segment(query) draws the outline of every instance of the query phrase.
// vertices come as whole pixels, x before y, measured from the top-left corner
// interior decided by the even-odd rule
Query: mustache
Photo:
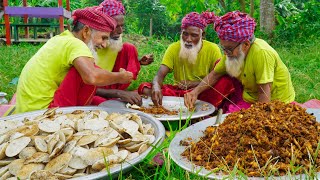
[[[196,46],[192,43],[184,42],[184,45],[189,46],[195,47],[193,46]]]

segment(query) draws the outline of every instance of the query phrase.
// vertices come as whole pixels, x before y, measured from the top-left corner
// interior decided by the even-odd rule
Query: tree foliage
[[[179,38],[180,28],[182,18],[188,13],[194,11],[200,13],[207,10],[211,11],[220,16],[230,11],[239,10],[249,13],[253,9],[252,15],[256,20],[257,23],[256,34],[263,35],[263,34],[260,30],[260,0],[176,0],[122,0],[127,12],[126,16],[125,33],[134,33],[146,35],[148,36],[150,32],[150,19],[152,19],[152,35],[159,37],[163,37],[175,39],[175,40]],[[314,37],[318,37],[320,34],[320,17],[320,0],[274,0],[276,25],[273,37],[276,39],[289,41],[298,40],[303,40]],[[72,10],[89,6],[95,6],[101,3],[104,0],[70,0],[71,11]],[[45,7],[57,6],[58,0],[27,0],[29,6],[43,6]],[[212,41],[218,41],[211,25],[207,29],[207,38]],[[18,6],[22,6],[22,0],[9,0],[10,5]],[[64,0],[64,8],[65,6],[66,0]]]

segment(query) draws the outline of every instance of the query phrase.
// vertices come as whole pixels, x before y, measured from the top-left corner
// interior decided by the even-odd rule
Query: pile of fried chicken
[[[216,170],[225,173],[230,173],[235,166],[248,176],[260,176],[267,177],[271,175],[280,176],[285,175],[289,171],[293,174],[300,174],[309,171],[312,167],[314,172],[320,172],[320,125],[312,114],[308,114],[305,109],[297,105],[291,104],[286,104],[279,101],[275,101],[270,103],[257,103],[253,105],[248,109],[233,113],[227,116],[223,123],[218,126],[211,126],[207,127],[202,138],[197,142],[192,142],[182,154],[195,164],[204,167],[209,170]]]

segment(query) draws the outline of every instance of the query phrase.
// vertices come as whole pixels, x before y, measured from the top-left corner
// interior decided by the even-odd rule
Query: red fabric
[[[112,17],[112,16],[121,15],[125,15],[125,9],[121,2],[114,0],[104,0],[99,6],[103,7],[103,12],[108,15]]]
[[[234,86],[234,92],[228,97],[229,98],[224,100],[222,107],[224,113],[230,113],[239,111],[242,109],[248,109],[251,105],[251,103],[249,103],[243,100],[243,87],[240,81],[239,82],[236,78],[232,78],[232,83]]]
[[[220,40],[226,40],[236,42],[243,42],[248,39],[251,38],[254,32],[256,24],[254,19],[250,17],[246,14],[238,11],[234,11],[228,13],[221,17],[216,17],[214,27]]]
[[[16,103],[16,93],[15,93],[9,103],[9,105],[15,105]]]
[[[224,99],[235,90],[233,85],[232,80],[230,77],[225,75],[225,76],[221,77],[218,81],[213,87],[213,88],[208,89],[200,94],[198,98],[200,100],[210,103],[216,107],[219,107]],[[187,90],[183,90],[178,88],[178,86],[168,85],[163,85],[162,90],[162,94],[165,96],[174,96],[183,97],[186,93],[191,91],[193,89]],[[141,94],[144,87],[150,88],[152,87],[151,83],[143,83],[139,86],[138,90],[138,93]]]
[[[208,24],[212,24],[214,21],[215,17],[213,12],[204,12],[201,14],[200,14],[196,12],[192,12],[188,14],[182,19],[181,29],[185,29],[190,26],[194,26],[199,28],[203,30],[207,27]]]
[[[136,79],[140,70],[140,63],[138,59],[138,54],[137,50],[135,46],[129,43],[124,43],[123,46],[122,50],[118,53],[116,61],[113,69],[112,72],[119,72],[120,68],[122,68],[133,73],[134,80],[135,79]],[[111,89],[126,90],[130,85],[130,83],[126,84],[115,84],[103,87],[98,88]],[[109,99],[107,99],[99,96],[94,96],[92,103],[92,105],[97,105]]]
[[[74,11],[72,17],[74,21],[73,23],[75,24],[78,21],[96,30],[106,32],[112,32],[116,27],[117,23],[114,19],[107,15],[103,13],[102,8],[97,6],[93,6],[95,7],[90,7],[82,9],[78,9]]]
[[[90,85],[85,84],[77,70],[73,67],[72,67],[67,74],[57,90],[55,92],[53,101],[50,103],[49,108],[53,107],[57,107],[78,106],[83,106],[90,105],[91,102],[94,94],[95,94],[96,90],[96,86]]]
[[[316,99],[312,99],[302,104],[294,101],[293,104],[295,104],[299,105],[304,108],[319,108],[320,110],[320,100]]]

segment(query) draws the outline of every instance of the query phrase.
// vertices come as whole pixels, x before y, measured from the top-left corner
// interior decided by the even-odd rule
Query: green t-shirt
[[[102,49],[98,49],[97,52],[98,57],[96,61],[96,65],[97,65],[101,68],[110,71],[111,73],[115,64],[115,62],[117,58],[118,52],[113,51],[109,48],[104,48]]]
[[[53,99],[55,92],[71,67],[73,66],[73,61],[79,57],[88,57],[93,58],[91,51],[84,42],[74,36],[71,32],[67,30],[60,34],[52,38],[45,44],[39,50],[26,64],[21,73],[17,89],[17,107],[16,112],[19,113],[47,108]]]
[[[174,78],[176,82],[184,80],[195,81],[201,81],[213,68],[216,61],[222,57],[219,47],[215,44],[209,41],[203,40],[203,45],[201,49],[198,54],[195,64],[190,64],[188,61],[180,60],[179,56],[180,48],[180,41],[171,44],[166,51],[162,61],[162,64],[167,66],[174,74]]]
[[[271,100],[279,100],[284,102],[289,103],[293,102],[295,98],[295,94],[291,79],[290,74],[287,68],[280,58],[278,54],[268,43],[261,39],[257,38],[251,46],[249,51],[246,57],[245,62],[244,68],[241,74],[238,78],[242,84],[244,88],[243,95],[243,99],[248,102],[253,103],[258,101],[258,84],[272,83],[271,96]],[[214,70],[215,72],[220,73],[226,73],[226,67],[225,63],[226,59],[226,56],[224,56],[221,62],[218,63]]]

